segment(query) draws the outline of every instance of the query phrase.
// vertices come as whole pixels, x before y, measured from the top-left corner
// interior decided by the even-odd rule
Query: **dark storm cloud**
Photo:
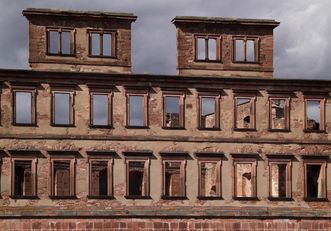
[[[175,15],[186,15],[255,18],[271,18],[281,22],[280,26],[275,29],[275,76],[282,78],[308,78],[331,79],[329,68],[331,61],[330,55],[331,47],[329,40],[331,33],[330,27],[331,19],[329,12],[331,8],[331,1],[327,0],[233,0],[153,0],[122,0],[118,1],[112,0],[56,0],[32,0],[28,1],[10,0],[1,0],[0,5],[2,10],[0,16],[0,68],[28,68],[27,57],[28,59],[27,21],[21,14],[22,10],[29,7],[111,11],[131,12],[137,15],[138,19],[133,25],[132,39],[133,65],[133,71],[137,73],[154,73],[175,74],[176,54],[175,28],[170,22]]]

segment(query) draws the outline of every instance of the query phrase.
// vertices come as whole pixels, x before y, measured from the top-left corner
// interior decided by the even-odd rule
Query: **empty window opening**
[[[216,128],[216,101],[214,97],[201,97],[200,115],[200,127],[203,128]]]
[[[287,197],[287,185],[286,187],[287,179],[287,164],[272,164],[271,167],[271,196],[274,197],[279,198],[283,198]]]
[[[286,100],[284,99],[270,99],[271,107],[271,129],[286,129],[286,117],[285,119],[286,111],[285,113]]]
[[[60,30],[49,30],[48,33],[48,43],[49,41],[48,48],[48,53],[50,54],[69,55],[73,54],[73,44],[71,40],[72,40],[72,31]]]
[[[14,166],[14,195],[17,196],[31,196],[34,194],[33,191],[33,182],[32,165],[32,161],[26,160],[16,160]]]
[[[181,127],[180,118],[181,114],[180,113],[181,109],[179,108],[181,107],[180,102],[180,96],[166,96],[165,99],[165,123],[166,127]]]
[[[183,196],[183,188],[181,172],[181,166],[182,166],[181,162],[166,162],[165,165],[165,196],[172,196],[174,197],[179,196]]]
[[[54,118],[53,119],[53,123],[57,125],[67,125],[71,124],[71,112],[72,108],[71,101],[71,97],[70,93],[54,93],[53,98],[54,96],[54,101],[53,110],[54,108],[53,114]]]
[[[217,44],[217,38],[210,38],[206,37],[206,38],[197,37],[196,40],[196,59],[201,61],[215,61],[218,59]]]
[[[106,126],[110,124],[109,117],[109,100],[108,95],[104,94],[93,94],[92,97],[92,109],[93,107],[92,114],[92,125],[101,126]]]
[[[146,189],[145,191],[146,184],[145,186],[146,179],[145,166],[145,162],[139,161],[130,161],[129,164],[129,183],[128,181],[129,187],[129,195],[132,196],[145,196],[145,195]]]
[[[252,164],[246,164],[242,163],[244,164],[236,164],[236,196],[239,197],[252,197],[253,195],[253,189],[252,168]]]
[[[33,122],[33,116],[32,118],[33,112],[33,100],[32,93],[30,92],[17,92],[13,93],[15,94],[15,123],[18,124],[32,124]]]
[[[252,100],[249,98],[237,98],[236,101],[236,128],[253,128],[253,124],[252,117],[251,119],[253,113],[252,104]]]
[[[307,181],[307,186],[306,184],[307,190],[307,197],[310,198],[324,198],[325,196],[325,187],[323,178],[324,178],[323,174],[323,170],[322,165],[315,164],[313,165],[308,165],[306,166],[307,170],[307,177],[306,175]]]
[[[256,40],[254,39],[235,39],[234,42],[234,61],[239,62],[256,62]]]
[[[144,96],[140,95],[130,95],[129,98],[129,110],[128,117],[129,115],[128,125],[131,126],[145,126],[144,121]]]
[[[321,101],[319,100],[307,100],[306,103],[306,129],[309,130],[321,130]]]
[[[54,196],[70,196],[70,160],[55,160],[53,164],[53,180]]]
[[[91,166],[91,196],[107,196],[108,194],[108,161],[92,161]]]
[[[218,172],[217,168],[217,164],[215,163],[209,162],[211,163],[206,162],[202,162],[204,163],[201,163],[201,186],[201,190],[200,192],[201,196],[206,197],[211,197],[218,196],[217,187],[217,181],[218,177],[217,176]]]
[[[93,56],[104,56],[109,57],[114,56],[113,40],[114,34],[112,33],[92,32],[90,34],[90,54]]]

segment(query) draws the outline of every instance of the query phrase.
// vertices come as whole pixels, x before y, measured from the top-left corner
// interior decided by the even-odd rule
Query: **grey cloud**
[[[236,0],[180,0],[155,0],[151,1],[145,0],[123,0],[119,1],[99,0],[90,1],[86,0],[59,0],[55,1],[47,0],[36,0],[24,1],[2,0],[0,4],[2,11],[0,18],[0,27],[1,31],[0,40],[0,68],[28,68],[27,57],[28,59],[27,24],[26,19],[21,15],[21,11],[28,7],[92,10],[131,12],[137,15],[138,19],[133,25],[132,43],[133,61],[133,71],[137,73],[152,73],[175,74],[176,60],[176,38],[175,29],[170,20],[177,15],[187,15],[252,18],[272,18],[281,22],[280,26],[275,29],[275,51],[274,56],[275,76],[279,78],[299,78],[322,79],[331,79],[329,70],[331,46],[328,40],[331,34],[329,28],[331,17],[328,12],[331,7],[331,1],[327,0],[252,0],[248,1]]]

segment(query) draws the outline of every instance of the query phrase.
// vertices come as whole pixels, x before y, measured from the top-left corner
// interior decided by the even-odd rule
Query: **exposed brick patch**
[[[87,230],[95,231],[100,230],[114,231],[116,230],[129,231],[135,231],[139,230],[144,231],[169,230],[173,231],[188,230],[198,230],[202,231],[207,230],[232,231],[239,230],[284,230],[291,231],[304,230],[327,231],[331,229],[331,221],[325,220],[290,220],[286,219],[270,220],[226,219],[149,219],[144,219],[40,219],[36,220],[32,219],[8,220],[0,220],[0,231],[8,231],[21,230],[25,231],[30,230]]]

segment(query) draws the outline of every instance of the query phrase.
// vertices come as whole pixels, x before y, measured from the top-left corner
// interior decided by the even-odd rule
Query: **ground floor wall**
[[[286,230],[290,231],[299,230],[319,230],[327,231],[331,229],[331,220],[307,220],[285,219],[151,219],[145,218],[141,219],[131,218],[111,219],[69,218],[71,219],[10,219],[0,220],[0,231],[27,230],[89,230],[93,231],[100,230],[123,230],[128,231],[147,230],[151,231],[156,230],[169,230],[173,231],[180,230],[224,230],[228,231],[235,230]]]

